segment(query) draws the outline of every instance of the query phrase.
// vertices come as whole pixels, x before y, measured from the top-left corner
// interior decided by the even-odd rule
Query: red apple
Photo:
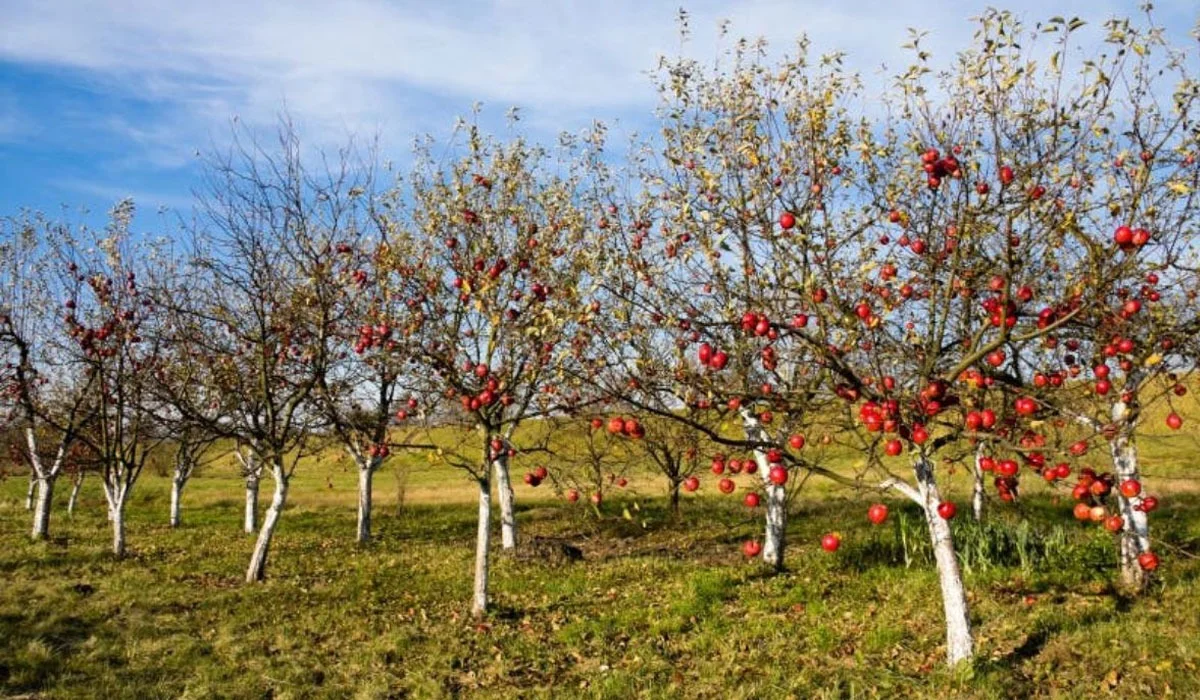
[[[939,516],[946,520],[954,518],[957,512],[957,506],[952,502],[941,502],[937,507],[937,512]]]
[[[822,536],[821,541],[820,541],[822,549],[828,552],[836,552],[840,546],[841,540],[839,536],[835,533],[829,533]]]
[[[882,524],[886,519],[888,515],[888,508],[886,505],[877,503],[869,507],[867,516],[870,522],[876,525]]]

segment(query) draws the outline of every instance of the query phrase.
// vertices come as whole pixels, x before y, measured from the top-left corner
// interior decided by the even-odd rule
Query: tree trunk
[[[784,563],[784,553],[787,513],[787,492],[785,487],[771,482],[769,478],[770,465],[764,451],[756,449],[753,453],[766,493],[766,510],[764,540],[762,550],[763,561],[777,570],[782,570]],[[769,437],[758,419],[745,411],[743,417],[747,439],[759,442],[769,442]]]
[[[515,498],[510,478],[508,461],[507,456],[502,455],[493,460],[495,474],[500,504],[502,546],[504,550],[515,550],[517,541],[517,526],[515,512]]]
[[[787,511],[786,487],[772,484],[764,478],[767,501],[764,541],[762,555],[765,562],[777,570],[782,570],[784,563],[784,552]]]
[[[33,511],[35,503],[35,491],[37,487],[37,474],[31,471],[28,485],[25,509],[28,511]]]
[[[125,514],[126,497],[123,495],[114,500],[114,504],[110,510],[112,516],[111,520],[113,529],[113,545],[112,549],[114,556],[121,559],[125,555],[126,547]]]
[[[179,528],[181,520],[181,493],[186,481],[177,476],[172,479],[172,483],[170,507],[170,516],[169,523],[171,528]]]
[[[282,511],[285,505],[288,487],[288,478],[279,468],[275,468],[273,475],[275,486],[272,502],[268,508],[254,548],[250,563],[245,577],[248,583],[259,582],[265,580],[265,576],[269,550],[273,535]],[[254,488],[257,495],[257,481]]]
[[[259,478],[256,476],[247,476],[245,484],[244,532],[248,534],[252,534],[258,529],[257,512],[257,506],[259,490]]]
[[[670,509],[674,518],[678,518],[680,514],[680,485],[679,481],[673,480],[670,483]]]
[[[356,541],[360,544],[365,544],[371,540],[372,488],[374,466],[369,462],[365,465],[359,465],[359,484]]]
[[[981,467],[981,461],[984,457],[984,444],[982,442],[977,448],[975,459],[973,465],[973,483],[972,510],[974,518],[977,522],[981,522],[984,517],[986,502],[985,483],[984,472]]]
[[[1118,487],[1115,491],[1121,516],[1125,522],[1117,539],[1121,587],[1125,592],[1136,594],[1143,592],[1149,582],[1149,578],[1138,562],[1138,555],[1150,550],[1148,518],[1144,512],[1135,508],[1141,501],[1140,495],[1131,499],[1124,497]],[[1130,434],[1123,432],[1111,442],[1111,455],[1118,484],[1131,479],[1140,481],[1139,461],[1136,447]]]
[[[921,459],[914,467],[935,557],[941,590],[947,633],[947,656],[951,665],[973,657],[973,642],[966,595],[949,522],[937,513],[937,507],[941,501],[932,466],[927,460]]]
[[[476,556],[474,578],[472,610],[472,614],[477,617],[481,617],[486,613],[488,604],[488,577],[491,503],[490,482],[485,478],[479,481],[479,502]]]
[[[44,476],[37,479],[37,493],[31,537],[36,540],[48,539],[50,515],[53,492],[56,477]]]
[[[77,503],[84,477],[82,473],[74,477],[67,507],[68,516],[72,516]]]

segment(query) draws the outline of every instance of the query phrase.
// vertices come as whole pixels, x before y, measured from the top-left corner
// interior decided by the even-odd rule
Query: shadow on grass
[[[51,684],[63,670],[72,654],[79,649],[93,636],[95,624],[75,615],[49,616],[42,619],[33,619],[20,615],[2,615],[0,619],[0,689],[20,692],[41,690]]]
[[[1081,614],[1068,617],[1059,616],[1049,619],[1038,620],[1034,625],[1034,629],[1027,634],[1023,642],[1007,653],[988,659],[976,660],[976,669],[985,673],[996,674],[1027,686],[1029,682],[1019,670],[1022,664],[1037,657],[1055,636],[1072,631],[1088,627],[1094,624],[1112,621],[1111,614],[1104,609],[1094,609]],[[1020,692],[1029,692],[1033,688],[1025,687]]]

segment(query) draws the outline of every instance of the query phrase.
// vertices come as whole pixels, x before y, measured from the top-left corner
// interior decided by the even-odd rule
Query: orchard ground
[[[567,505],[548,488],[517,484],[523,555],[495,558],[491,592],[496,607],[481,624],[469,618],[476,489],[463,475],[414,455],[395,457],[375,479],[375,541],[364,549],[353,544],[356,477],[353,465],[332,451],[301,465],[275,542],[266,584],[246,586],[241,579],[253,540],[241,532],[242,486],[230,459],[217,462],[187,484],[181,529],[167,527],[169,478],[148,472],[136,486],[129,512],[129,558],[113,560],[98,480],[87,480],[73,520],[64,513],[69,482],[58,482],[50,542],[29,542],[24,477],[9,477],[0,486],[0,693],[38,697],[565,697],[851,697],[1200,696],[1200,495],[1187,480],[1198,438],[1164,430],[1141,441],[1148,490],[1164,497],[1151,527],[1164,563],[1153,590],[1141,600],[1125,600],[1113,590],[1115,555],[1110,537],[1099,526],[1074,522],[1068,488],[1051,489],[1030,473],[1019,505],[994,504],[983,528],[969,521],[967,470],[948,475],[951,496],[961,505],[955,525],[980,653],[973,667],[947,670],[938,586],[920,516],[912,505],[891,499],[888,523],[874,528],[865,517],[874,494],[846,494],[813,477],[793,505],[785,573],[776,575],[740,554],[740,542],[761,536],[761,515],[741,506],[741,496],[757,477],[740,476],[738,493],[722,496],[705,470],[701,492],[686,495],[679,522],[666,511],[662,478],[633,465],[628,488],[608,491],[600,519],[585,503]],[[841,532],[842,548],[832,555],[819,549],[821,535]],[[580,548],[581,562],[561,556],[561,542]],[[849,469],[853,454],[831,455],[838,469]],[[1093,465],[1106,465],[1098,447]]]

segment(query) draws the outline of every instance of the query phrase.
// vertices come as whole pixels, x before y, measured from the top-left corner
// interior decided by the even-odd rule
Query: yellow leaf
[[[1161,363],[1163,359],[1162,355],[1158,353],[1154,353],[1145,359],[1144,364],[1145,367],[1152,367],[1157,365]]]

